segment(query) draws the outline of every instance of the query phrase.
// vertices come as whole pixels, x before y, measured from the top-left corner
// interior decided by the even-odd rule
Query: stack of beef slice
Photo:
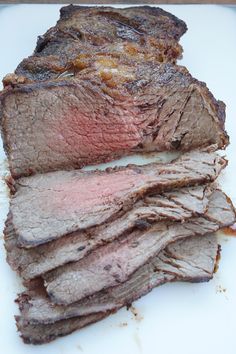
[[[27,290],[18,296],[20,315],[16,317],[17,326],[25,343],[45,343],[101,319],[136,300],[160,284],[172,281],[205,282],[212,278],[219,254],[215,231],[235,223],[235,211],[230,199],[219,189],[216,179],[228,162],[214,151],[227,147],[229,140],[224,128],[225,105],[214,98],[205,84],[192,77],[186,68],[175,64],[183,50],[178,42],[187,29],[184,22],[159,8],[145,7],[125,8],[68,6],[61,9],[61,16],[56,25],[39,38],[33,55],[22,61],[14,73],[3,78],[4,89],[0,94],[0,109],[2,136],[11,174],[7,181],[11,191],[10,209],[5,228],[5,245],[9,264],[22,278]],[[110,161],[133,153],[159,152],[176,151],[181,153],[178,158],[167,163],[154,163],[85,171],[82,167]]]

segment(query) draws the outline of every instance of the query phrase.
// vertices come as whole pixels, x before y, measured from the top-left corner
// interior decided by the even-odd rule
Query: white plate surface
[[[13,317],[17,310],[14,299],[21,288],[20,281],[6,263],[2,237],[0,262],[1,276],[0,303],[0,352],[12,354],[73,354],[77,353],[92,354],[209,354],[236,354],[235,330],[236,308],[236,238],[221,235],[219,239],[222,245],[222,255],[219,270],[211,282],[200,284],[168,284],[154,290],[148,295],[138,301],[134,305],[138,313],[138,319],[134,319],[133,314],[125,309],[96,324],[49,344],[41,346],[31,346],[23,344],[17,333]],[[226,152],[230,164],[220,177],[222,186],[236,204],[235,172],[236,168],[236,96],[235,92],[236,70],[236,9],[230,7],[202,5],[194,6],[187,5],[177,6],[161,6],[186,21],[189,29],[181,41],[184,48],[184,57],[180,64],[187,66],[193,76],[205,82],[216,97],[223,100],[227,105],[227,118],[226,127],[231,138],[231,144]],[[0,8],[0,43],[1,47],[0,64],[0,77],[14,70],[18,63],[25,57],[31,54],[35,46],[37,35],[42,34],[51,26],[53,26],[58,18],[59,5],[15,5]],[[2,232],[8,206],[7,191],[2,181],[0,187],[0,228]],[[1,148],[0,161],[1,175],[6,174],[6,164],[4,160],[4,154]],[[140,162],[134,157],[131,162]]]

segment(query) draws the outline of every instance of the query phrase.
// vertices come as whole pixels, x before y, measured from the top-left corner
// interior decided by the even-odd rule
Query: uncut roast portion
[[[176,64],[183,51],[179,41],[188,28],[184,22],[162,9],[146,6],[117,9],[110,7],[86,7],[70,5],[62,8],[59,22],[38,39],[34,53],[20,63],[14,72],[3,79],[4,89],[0,94],[0,117],[2,137],[11,175],[6,180],[11,192],[10,207],[4,230],[4,237],[8,263],[19,275],[27,289],[16,298],[20,311],[16,318],[17,327],[25,343],[39,344],[48,342],[104,318],[136,300],[158,286],[167,282],[180,281],[198,282],[210,280],[217,267],[220,251],[215,232],[234,223],[236,218],[234,206],[218,185],[217,178],[227,164],[227,159],[214,151],[228,147],[229,138],[225,130],[225,104],[214,98],[205,84],[192,77],[186,68]],[[136,153],[171,152],[180,157],[162,160],[144,165],[133,164],[99,170],[95,167],[90,171],[80,170],[85,166],[105,162]]]
[[[228,137],[224,129],[225,107],[222,102],[216,100],[205,85],[192,77],[186,68],[174,64],[172,58],[176,51],[165,47],[162,43],[171,43],[175,48],[181,35],[187,30],[183,22],[161,10],[146,7],[118,10],[106,8],[86,9],[79,7],[71,7],[61,12],[61,18],[58,23],[39,39],[34,55],[22,61],[15,73],[4,78],[5,89],[0,96],[0,114],[2,125],[2,134],[11,172],[14,178],[51,171],[79,168],[89,164],[105,162],[135,152],[164,151],[184,151],[212,146],[214,149],[227,147]],[[159,50],[163,50],[163,54],[159,55]]]
[[[33,55],[23,60],[16,69],[15,73],[24,79],[35,81],[43,81],[58,78],[58,74],[64,74],[66,68],[75,60],[86,58],[86,56],[104,52],[106,55],[112,49],[114,53],[121,57],[126,55],[135,57],[138,53],[142,54],[144,59],[148,56],[153,56],[157,62],[174,62],[182,55],[182,48],[178,42],[182,35],[186,32],[187,28],[186,24],[175,16],[159,8],[149,7],[132,7],[124,9],[115,9],[111,7],[95,7],[67,6],[60,10],[60,18],[55,27],[50,28],[44,35],[38,38],[37,44]],[[111,49],[107,51],[107,46]]]

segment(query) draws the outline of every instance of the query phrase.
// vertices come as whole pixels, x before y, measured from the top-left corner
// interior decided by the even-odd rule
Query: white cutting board
[[[223,236],[220,239],[222,246],[222,255],[219,270],[211,282],[200,284],[168,284],[154,290],[148,295],[138,301],[134,305],[138,313],[138,319],[134,319],[134,315],[125,309],[98,323],[46,345],[38,346],[24,345],[16,331],[13,317],[17,310],[14,299],[21,288],[20,281],[6,263],[2,237],[1,238],[1,254],[0,263],[1,269],[0,306],[0,353],[13,354],[79,354],[200,354],[236,354],[236,348],[236,280],[236,238]],[[236,189],[235,182],[236,160],[236,97],[235,87],[236,75],[236,8],[220,6],[194,5],[161,6],[186,21],[189,29],[181,41],[184,48],[184,59],[180,62],[186,66],[195,77],[206,82],[215,96],[223,100],[227,105],[227,118],[226,127],[231,138],[231,144],[226,153],[230,164],[220,178],[223,187],[236,204]],[[21,60],[32,53],[35,46],[37,35],[42,34],[51,26],[53,26],[58,18],[59,5],[14,5],[0,8],[0,77],[13,71]],[[7,193],[3,183],[0,183],[0,228],[2,232],[8,205]],[[0,165],[2,175],[6,172],[3,152],[1,150]],[[141,163],[133,157],[132,162]]]

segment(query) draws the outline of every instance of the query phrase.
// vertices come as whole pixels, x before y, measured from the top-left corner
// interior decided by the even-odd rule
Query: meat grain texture
[[[105,317],[122,307],[130,304],[156,287],[166,282],[181,281],[199,282],[203,281],[207,281],[212,278],[217,258],[217,243],[215,235],[208,235],[204,237],[191,238],[181,241],[176,242],[168,246],[157,256],[151,259],[148,263],[137,270],[127,282],[111,288],[107,291],[101,292],[66,307],[52,304],[45,293],[40,287],[21,294],[17,300],[21,314],[16,319],[18,328],[22,335],[23,340],[27,343],[32,343],[37,344],[51,341],[57,337],[73,332],[73,331]]]
[[[19,245],[26,247],[32,247],[58,238],[66,234],[101,224],[132,208],[134,203],[145,195],[169,190],[176,188],[201,184],[214,181],[227,162],[215,153],[191,152],[168,164],[162,164],[154,163],[141,166],[133,165],[100,171],[87,172],[78,170],[72,171],[62,171],[44,174],[40,174],[27,178],[22,178],[17,181],[14,187],[15,191],[10,204],[10,222],[16,234]]]
[[[135,231],[124,238],[118,239],[107,245],[97,249],[89,255],[81,260],[58,268],[44,275],[46,289],[53,302],[66,305],[75,302],[96,292],[112,286],[115,286],[128,280],[131,274],[151,258],[157,254],[168,244],[180,239],[196,235],[203,235],[214,232],[235,222],[235,212],[231,203],[225,195],[220,191],[216,190],[210,195],[208,208],[204,215],[200,217],[187,220],[185,223],[178,223],[164,222],[156,223],[146,231]]]
[[[196,216],[203,215],[206,211],[209,201],[209,197],[215,187],[203,185],[195,187],[182,188],[179,190],[175,190],[157,195],[147,196],[136,202],[131,210],[129,210],[123,215],[119,211],[119,216],[113,220],[91,228],[86,230],[77,231],[61,237],[54,241],[48,242],[37,247],[32,247],[28,249],[19,247],[13,225],[10,219],[6,222],[5,237],[5,246],[7,250],[7,259],[12,268],[18,271],[22,277],[26,280],[32,279],[69,262],[80,260],[96,248],[127,234],[135,229],[146,230],[155,222],[164,221],[179,221],[183,222],[191,217]]]

